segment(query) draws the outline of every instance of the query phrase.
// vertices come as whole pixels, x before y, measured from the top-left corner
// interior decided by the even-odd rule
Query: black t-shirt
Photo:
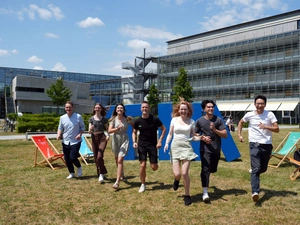
[[[138,130],[140,132],[139,137],[139,145],[143,145],[145,143],[150,143],[154,145],[158,144],[157,143],[157,131],[159,127],[163,125],[163,124],[159,118],[154,116],[150,114],[148,118],[145,119],[141,117],[137,118],[134,122],[133,128],[136,130]]]
[[[195,126],[195,133],[199,133],[204,135],[205,136],[210,136],[212,140],[212,144],[207,144],[203,141],[200,142],[200,151],[206,151],[214,154],[218,154],[220,152],[221,148],[221,137],[219,136],[210,129],[210,123],[213,122],[216,129],[221,130],[227,129],[226,128],[223,121],[220,117],[213,115],[213,118],[210,120],[208,120],[203,117],[200,118],[196,121]]]

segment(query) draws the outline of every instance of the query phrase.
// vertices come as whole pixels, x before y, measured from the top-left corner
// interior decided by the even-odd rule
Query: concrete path
[[[44,134],[50,139],[56,139],[57,135],[56,133],[49,133],[51,134],[47,133],[48,134],[42,133],[31,134],[25,135],[27,134],[18,135],[20,134],[8,135],[1,135],[1,132],[0,134],[0,141],[3,140],[31,140],[31,136],[34,135]],[[82,134],[85,136],[89,136],[89,134],[87,133]]]

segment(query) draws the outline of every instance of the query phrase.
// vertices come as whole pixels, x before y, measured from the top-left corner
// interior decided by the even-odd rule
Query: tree
[[[155,88],[155,84],[153,84],[150,86],[149,95],[147,97],[147,101],[148,101],[151,108],[153,114],[157,114],[157,107],[160,101],[158,91],[156,87]]]
[[[172,103],[175,104],[179,102],[181,96],[185,101],[192,102],[192,98],[194,97],[193,89],[188,80],[188,76],[187,72],[184,68],[180,68],[179,70],[179,74],[175,81],[175,85],[173,87]]]
[[[61,77],[57,79],[56,83],[52,84],[46,91],[47,95],[52,99],[53,103],[53,104],[57,106],[57,115],[58,113],[59,106],[64,105],[66,101],[70,100],[72,96],[72,91],[63,84],[63,78]]]

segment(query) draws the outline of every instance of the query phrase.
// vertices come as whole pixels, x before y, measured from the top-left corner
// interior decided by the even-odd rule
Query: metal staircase
[[[122,63],[122,69],[130,70],[133,74],[135,76],[128,78],[128,83],[131,87],[132,88],[134,93],[134,97],[129,99],[134,103],[138,103],[142,102],[144,98],[149,92],[150,87],[157,77],[157,70],[149,70],[146,68],[149,64],[151,62],[156,62],[158,56],[151,54],[146,55],[146,52],[144,48],[144,53],[142,57],[137,57],[136,56],[134,65],[128,62],[126,62]]]

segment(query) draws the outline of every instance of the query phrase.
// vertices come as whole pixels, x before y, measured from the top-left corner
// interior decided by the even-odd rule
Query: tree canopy
[[[63,84],[63,78],[61,77],[57,79],[56,83],[52,84],[46,91],[47,95],[52,99],[54,105],[58,106],[56,107],[64,105],[66,101],[70,100],[72,96],[72,91]]]
[[[152,110],[152,113],[157,113],[157,107],[160,101],[158,91],[156,87],[155,88],[155,84],[153,84],[150,86],[149,95],[147,97],[147,101],[148,101],[150,106]]]
[[[184,68],[180,68],[178,72],[179,72],[179,74],[175,81],[175,85],[173,87],[172,103],[175,104],[179,102],[180,101],[180,97],[184,98],[185,101],[192,102],[192,100],[194,96],[193,89],[188,80],[188,76],[187,72]]]

